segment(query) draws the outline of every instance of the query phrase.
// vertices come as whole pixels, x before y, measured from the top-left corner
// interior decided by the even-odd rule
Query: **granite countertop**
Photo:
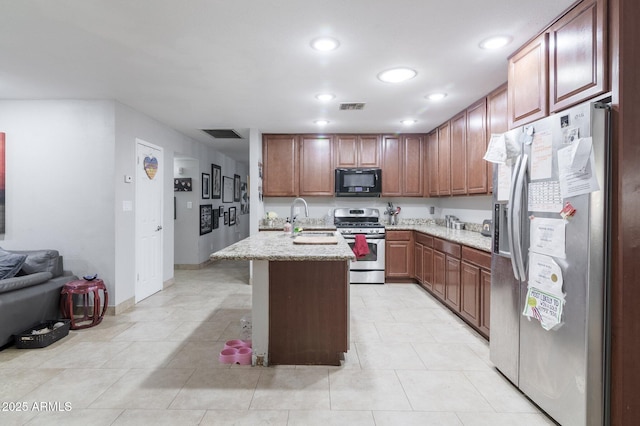
[[[467,223],[467,228],[475,230],[455,230],[442,225],[439,225],[435,222],[443,223],[443,221],[428,219],[402,219],[399,225],[385,225],[385,230],[413,230],[478,249],[486,252],[491,253],[491,238],[480,235],[481,225]],[[336,228],[324,224],[323,219],[303,218],[299,224],[304,230],[312,231],[317,230],[335,230]],[[284,219],[275,219],[271,226],[260,224],[259,231],[282,231],[284,224]]]
[[[491,237],[486,237],[477,232],[465,230],[456,230],[443,226],[432,224],[401,224],[397,225],[385,225],[385,229],[388,231],[393,230],[413,230],[461,244],[481,250],[486,252],[491,253]]]
[[[313,245],[294,244],[290,235],[281,232],[260,232],[225,248],[210,255],[211,260],[256,260],[279,261],[318,261],[355,260],[355,255],[342,236],[337,232],[338,244]]]

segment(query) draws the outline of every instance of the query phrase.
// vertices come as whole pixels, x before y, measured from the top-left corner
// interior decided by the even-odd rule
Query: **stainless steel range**
[[[369,249],[369,254],[359,258],[351,264],[350,275],[350,282],[353,284],[361,283],[374,284],[384,284],[385,274],[385,229],[379,220],[380,215],[378,209],[368,208],[359,209],[349,208],[336,208],[334,211],[334,223],[337,229],[346,240],[353,250],[357,234],[364,235]]]

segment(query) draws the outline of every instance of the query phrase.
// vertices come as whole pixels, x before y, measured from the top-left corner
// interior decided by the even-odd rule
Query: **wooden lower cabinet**
[[[481,270],[480,281],[480,309],[479,330],[485,337],[489,338],[490,326],[490,300],[491,278],[491,272],[486,270]]]
[[[445,259],[446,255],[444,253],[434,250],[433,253],[433,280],[432,289],[435,296],[440,299],[444,301],[445,297],[445,278],[446,264]]]
[[[488,338],[489,334],[490,314],[491,258],[491,254],[469,247],[463,246],[462,251],[461,286],[462,293],[460,314],[482,334]]]
[[[424,246],[423,249],[423,263],[422,261],[423,269],[423,280],[422,285],[429,290],[432,290],[433,286],[433,252],[433,248]]]
[[[480,323],[480,268],[465,261],[462,261],[461,266],[461,305],[460,314],[475,327],[479,327]]]
[[[416,243],[414,247],[414,267],[415,275],[414,273],[415,278],[418,282],[418,283],[422,284],[424,280],[423,272],[424,268],[423,257],[424,247],[422,244]]]
[[[446,259],[445,266],[446,264],[445,279],[445,303],[456,312],[460,312],[460,260],[450,255],[446,255]]]
[[[414,276],[414,261],[413,254],[414,248],[413,231],[389,231],[386,233],[385,250],[385,277],[390,280],[403,281],[410,281]]]

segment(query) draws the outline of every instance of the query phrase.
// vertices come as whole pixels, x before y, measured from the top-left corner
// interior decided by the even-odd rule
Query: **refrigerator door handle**
[[[514,216],[513,218],[515,193],[517,177],[522,163],[522,155],[517,157],[516,162],[513,168],[512,179],[507,207],[508,210],[507,215],[507,234],[509,246],[511,264],[513,269],[514,277],[520,281],[520,276],[517,264],[515,258],[514,231]]]
[[[527,281],[524,257],[524,250],[522,246],[522,225],[523,227],[522,218],[523,196],[525,192],[526,178],[528,160],[528,156],[523,154],[517,177],[515,184],[514,195],[514,207],[511,213],[513,217],[512,222],[513,226],[514,246],[515,252],[512,257],[515,261],[518,272],[518,278],[522,281]]]

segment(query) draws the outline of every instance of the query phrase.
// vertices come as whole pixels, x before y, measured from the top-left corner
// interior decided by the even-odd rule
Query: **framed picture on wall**
[[[211,164],[211,174],[212,178],[211,183],[211,199],[220,199],[222,191],[222,184],[221,177],[222,179],[221,171],[221,167],[215,164]]]
[[[240,175],[234,174],[234,202],[239,202],[241,198],[241,186]]]
[[[241,198],[240,213],[241,215],[250,213],[249,212],[249,203],[248,186],[246,182],[242,182],[241,185]]]
[[[213,220],[213,229],[218,229],[219,227],[219,220],[218,209],[214,209],[216,210],[213,210],[213,216],[212,214]]]
[[[213,226],[213,217],[212,204],[206,205],[200,205],[200,235],[203,235],[212,232]]]
[[[230,177],[224,176],[223,179],[223,188],[222,197],[223,203],[230,203],[234,201],[234,180]]]
[[[229,210],[229,226],[232,226],[236,224],[236,207],[230,207]]]
[[[187,192],[192,191],[192,178],[175,178],[174,181],[174,191],[177,192]]]
[[[202,198],[205,199],[209,199],[210,197],[210,175],[207,173],[202,173],[202,177],[201,181],[202,185]]]
[[[224,213],[224,207],[222,206],[221,205],[218,209],[218,215],[219,217],[223,217]]]
[[[229,212],[226,212],[225,210],[224,215],[224,225],[228,225],[229,221]]]

